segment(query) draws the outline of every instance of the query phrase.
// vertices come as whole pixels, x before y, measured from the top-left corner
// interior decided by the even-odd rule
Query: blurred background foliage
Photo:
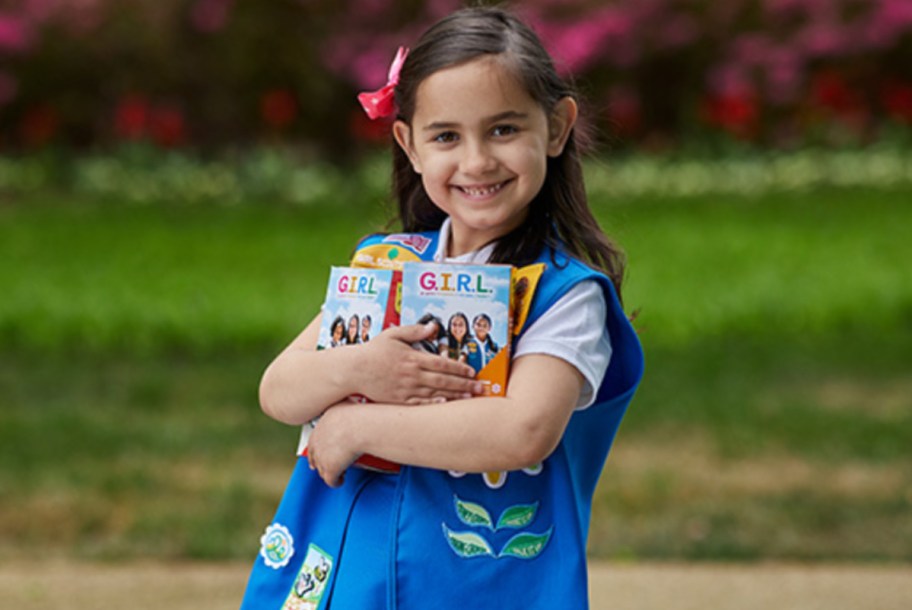
[[[210,151],[262,143],[287,143],[329,159],[349,159],[387,137],[385,126],[368,122],[352,100],[356,91],[381,86],[396,47],[411,44],[428,24],[462,5],[456,0],[6,0],[0,6],[0,151],[29,151],[47,147],[106,148],[125,142],[147,141],[159,147]],[[812,145],[864,144],[907,133],[912,122],[912,2],[906,0],[588,0],[527,0],[514,6],[539,32],[562,72],[576,76],[589,103],[589,117],[614,149],[674,150],[688,142],[737,142],[780,149]]]

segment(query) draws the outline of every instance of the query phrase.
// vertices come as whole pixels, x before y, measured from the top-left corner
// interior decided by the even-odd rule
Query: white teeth
[[[482,188],[474,187],[460,187],[463,192],[473,197],[481,197],[490,195],[502,189],[503,183],[502,183],[491,186]]]

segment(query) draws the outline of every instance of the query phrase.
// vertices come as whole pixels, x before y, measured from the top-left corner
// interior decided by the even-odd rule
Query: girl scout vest
[[[308,467],[306,458],[300,458],[275,516],[261,539],[261,548],[249,581],[242,609],[335,609],[333,588],[340,556],[355,563],[363,541],[348,539],[354,515],[363,520],[364,510],[356,504],[373,477],[392,477],[384,481],[392,491],[384,498],[381,522],[369,523],[369,530],[387,547],[382,554],[386,579],[384,608],[389,610],[555,608],[588,609],[586,546],[593,492],[621,420],[643,374],[643,355],[638,339],[622,309],[609,278],[561,252],[547,247],[537,262],[544,265],[523,328],[527,328],[573,286],[586,279],[595,281],[603,288],[609,312],[605,321],[613,349],[608,369],[592,406],[574,413],[556,450],[543,462],[518,471],[476,474],[454,473],[404,465],[398,474],[382,474],[350,467],[341,488],[330,489]],[[393,267],[405,261],[430,261],[436,249],[437,233],[372,236],[361,243],[351,264],[376,267]]]

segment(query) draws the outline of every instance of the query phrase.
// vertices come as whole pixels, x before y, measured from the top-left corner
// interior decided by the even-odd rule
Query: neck
[[[490,237],[478,233],[458,234],[451,225],[448,235],[446,257],[453,258],[477,251],[490,243],[497,240],[499,236]]]

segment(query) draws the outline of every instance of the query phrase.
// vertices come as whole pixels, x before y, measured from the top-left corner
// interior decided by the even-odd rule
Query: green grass
[[[209,352],[283,340],[317,312],[329,263],[346,261],[356,238],[376,226],[377,211],[349,206],[334,209],[272,207],[124,206],[108,203],[33,201],[0,209],[0,254],[6,263],[0,270],[0,280],[6,291],[0,303],[0,339],[15,349],[47,351],[154,353],[171,350]]]
[[[822,190],[749,196],[597,198],[596,214],[626,248],[630,264],[625,296],[647,351],[647,377],[624,422],[595,503],[591,550],[599,556],[912,560],[912,532],[906,518],[912,508],[912,300],[911,190],[899,188]],[[0,206],[0,554],[23,556],[35,548],[89,556],[252,557],[259,534],[273,511],[290,468],[297,432],[263,417],[256,405],[257,378],[269,360],[318,310],[329,265],[345,262],[357,237],[381,226],[382,211],[370,205],[328,200],[322,205],[133,205],[44,196]]]
[[[793,338],[854,327],[886,332],[912,322],[912,271],[904,263],[912,253],[906,230],[912,221],[912,207],[904,204],[911,192],[865,190],[824,190],[808,194],[790,193],[769,194],[752,198],[724,197],[633,201],[617,209],[602,209],[608,227],[615,227],[630,256],[630,275],[626,300],[631,306],[642,308],[644,330],[664,345],[735,333]]]

